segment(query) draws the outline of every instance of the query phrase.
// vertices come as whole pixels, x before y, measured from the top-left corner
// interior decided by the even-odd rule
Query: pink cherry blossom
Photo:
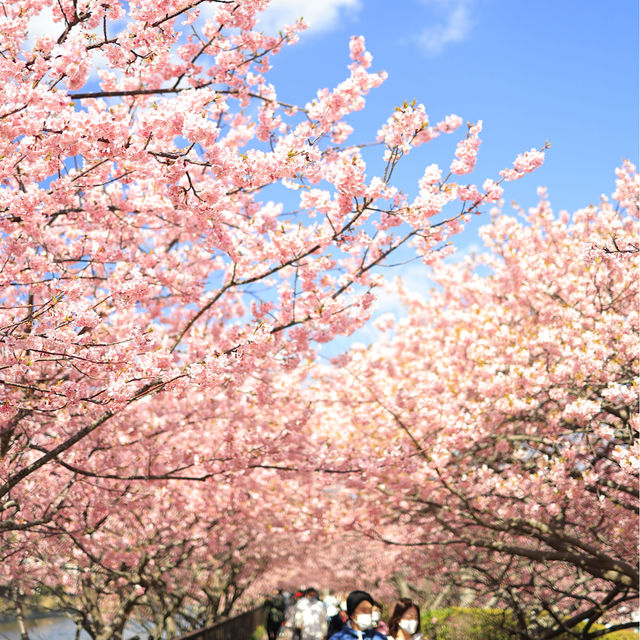
[[[510,181],[518,179],[542,165],[544,161],[544,152],[532,148],[531,150],[522,154],[519,154],[513,164],[513,169],[505,170],[501,171],[501,174],[504,179]]]
[[[618,246],[630,246],[639,233],[637,181],[629,164],[620,172],[615,199],[566,215],[555,215],[542,189],[540,203],[523,219],[499,214],[481,233],[490,253],[453,264],[434,263],[432,278],[439,285],[426,298],[398,289],[408,314],[399,321],[384,317],[376,324],[383,337],[370,347],[354,347],[331,366],[317,366],[315,394],[319,406],[318,429],[325,431],[338,452],[356,448],[363,468],[355,529],[367,537],[392,543],[392,553],[407,544],[403,556],[409,575],[414,565],[424,572],[472,589],[480,602],[499,602],[517,612],[522,606],[562,612],[562,617],[587,620],[598,602],[602,619],[633,624],[621,601],[612,600],[612,594],[626,592],[630,602],[637,602],[637,512],[635,498],[639,472],[636,405],[638,365],[638,264],[628,252],[616,260],[613,247],[594,260],[589,247],[605,246],[615,234]],[[524,618],[522,632],[535,633],[537,621]]]
[[[393,170],[419,146],[461,125],[457,115],[431,126],[425,105],[402,104],[381,127],[376,154],[385,164],[375,171],[348,116],[366,107],[366,95],[385,81],[360,37],[350,40],[344,79],[304,104],[285,103],[268,75],[283,47],[296,42],[302,21],[272,37],[259,31],[258,20],[268,1],[216,2],[85,0],[18,0],[3,5],[0,68],[0,179],[4,188],[0,212],[0,362],[3,372],[0,393],[0,570],[3,584],[15,583],[26,592],[50,588],[70,607],[82,607],[89,632],[99,638],[121,638],[128,617],[144,611],[154,618],[158,635],[177,635],[177,621],[196,610],[199,624],[227,614],[272,561],[294,567],[305,559],[293,543],[302,534],[319,549],[346,527],[358,540],[367,517],[375,525],[385,522],[385,507],[364,500],[368,492],[384,484],[398,457],[412,455],[405,441],[388,450],[377,440],[362,449],[383,464],[378,477],[357,449],[347,401],[334,423],[353,439],[347,451],[334,448],[326,436],[335,425],[317,425],[310,373],[318,345],[362,327],[371,315],[384,267],[407,246],[426,263],[437,262],[453,247],[446,244],[481,206],[498,198],[499,184],[491,180],[482,188],[454,183],[432,164],[410,194],[391,181]],[[588,325],[589,344],[583,355],[549,372],[560,380],[582,372],[607,352]],[[434,442],[433,457],[444,465],[472,432],[472,423],[460,419],[461,429]],[[458,146],[454,163],[459,175],[473,170],[480,124]],[[491,355],[491,343],[472,345],[474,332],[467,326],[459,337],[460,357],[466,347],[478,361]],[[395,480],[404,494],[422,477],[422,466],[414,460]],[[51,14],[50,34],[28,42],[29,22]],[[389,406],[395,411],[421,411],[417,399],[402,395]],[[529,401],[508,388],[499,400],[524,411]],[[624,402],[626,397],[606,381],[602,404]],[[526,368],[532,355],[514,347],[507,351],[515,366]],[[631,199],[630,169],[625,168],[618,188],[625,203]],[[583,285],[567,290],[571,305],[585,296]],[[531,384],[543,389],[546,372],[531,370]],[[402,361],[378,366],[395,376],[405,367]],[[369,559],[363,563],[382,579],[386,569]],[[506,222],[496,224],[495,238],[512,230]],[[590,275],[606,280],[593,260]],[[621,240],[630,230],[626,223],[616,230]],[[585,211],[581,224],[589,226],[594,214]],[[629,464],[623,451],[616,453],[621,466]],[[364,498],[351,513],[354,494]],[[573,354],[575,333],[564,348]],[[432,472],[424,487],[438,484]]]

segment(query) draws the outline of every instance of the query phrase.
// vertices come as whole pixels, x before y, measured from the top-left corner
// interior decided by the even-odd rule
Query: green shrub
[[[424,632],[425,640],[514,640],[518,637],[505,629],[513,626],[513,617],[510,612],[497,609],[489,609],[450,607],[448,608],[426,611],[422,614],[422,628]],[[634,630],[623,630],[600,636],[606,640],[638,640],[638,632]],[[563,635],[556,640],[575,640],[575,636]],[[593,624],[592,631],[601,630],[605,626]],[[578,629],[585,625],[581,624]]]
[[[510,621],[510,614],[501,610],[453,607],[429,611],[425,611],[422,617],[424,634],[427,639],[433,640],[512,640],[513,636],[502,628]]]

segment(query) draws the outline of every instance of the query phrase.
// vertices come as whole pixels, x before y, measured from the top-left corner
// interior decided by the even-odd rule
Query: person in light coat
[[[319,600],[317,591],[313,588],[308,588],[305,592],[305,597],[300,599],[297,604],[294,615],[294,626],[300,630],[300,640],[324,640],[328,626],[326,610],[324,604]]]

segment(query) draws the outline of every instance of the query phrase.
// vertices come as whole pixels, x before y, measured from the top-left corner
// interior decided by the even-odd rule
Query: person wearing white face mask
[[[413,601],[408,598],[402,598],[394,604],[389,622],[389,633],[388,638],[391,640],[417,640],[423,636],[419,631],[420,625],[420,613],[419,608]]]
[[[352,592],[347,596],[346,607],[346,612],[348,616],[348,620],[345,626],[339,631],[330,637],[330,640],[386,640],[385,636],[378,632],[374,627],[372,612],[375,600],[366,592],[357,590]]]

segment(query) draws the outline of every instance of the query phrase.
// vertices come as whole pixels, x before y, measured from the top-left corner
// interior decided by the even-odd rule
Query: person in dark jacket
[[[337,613],[329,618],[329,621],[327,634],[327,638],[330,638],[344,627],[347,622],[348,618],[345,610],[340,609]]]
[[[347,596],[346,609],[348,619],[345,625],[340,631],[330,636],[330,640],[386,640],[385,636],[373,628],[372,612],[375,601],[366,591],[357,590],[352,592]]]
[[[265,603],[265,624],[268,636],[268,640],[276,640],[280,628],[284,621],[285,615],[285,600],[281,590],[276,590]]]

